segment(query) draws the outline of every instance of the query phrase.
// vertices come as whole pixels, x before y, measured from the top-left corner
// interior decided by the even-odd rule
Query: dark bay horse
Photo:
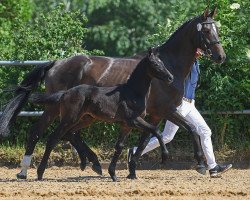
[[[190,71],[193,61],[194,63],[196,49],[200,48],[209,55],[211,59],[217,63],[222,63],[225,59],[225,53],[219,41],[217,27],[213,19],[216,12],[215,8],[211,13],[206,9],[203,14],[185,22],[165,43],[159,46],[160,52],[160,58],[166,66],[172,66],[168,69],[174,76],[174,81],[169,87],[163,82],[156,79],[152,81],[149,97],[147,104],[147,114],[151,115],[150,123],[155,125],[159,123],[161,119],[167,119],[195,134],[195,128],[180,114],[176,111],[176,107],[181,104],[184,88],[184,81]],[[36,88],[38,83],[44,78],[47,93],[53,93],[60,90],[66,90],[80,84],[88,84],[100,86],[113,86],[121,83],[125,83],[129,76],[144,54],[140,54],[132,57],[122,58],[116,58],[92,56],[81,55],[57,61],[53,63],[35,68],[25,80],[21,84],[15,98],[12,99],[4,111],[0,121],[0,134],[4,135],[8,132],[8,128],[11,122],[15,120],[15,117],[20,110],[30,94]],[[59,107],[53,106],[47,106],[42,116],[30,131],[26,149],[25,156],[31,157],[37,142],[48,126],[55,118],[59,116]],[[200,144],[196,139],[194,143],[195,151],[195,156],[202,173],[205,168]],[[70,134],[68,138],[78,151],[82,150],[80,134]],[[98,162],[96,155],[91,153],[89,148],[87,154],[89,160],[94,163]],[[92,123],[92,119],[87,117],[83,121],[84,126]],[[122,127],[121,132],[127,132],[131,130],[126,127]],[[83,153],[79,156],[84,161]],[[30,165],[30,161],[25,164]]]
[[[163,81],[168,85],[173,81],[173,77],[155,53],[150,50],[148,55],[146,56],[139,62],[126,83],[111,87],[101,87],[83,84],[64,91],[60,91],[53,94],[34,94],[31,98],[33,103],[44,104],[59,104],[60,116],[60,122],[54,133],[49,136],[44,155],[37,171],[38,176],[38,180],[41,180],[46,167],[51,152],[60,139],[67,133],[73,133],[79,130],[82,126],[81,118],[87,115],[94,119],[96,119],[112,123],[117,122],[129,128],[136,128],[149,134],[152,133],[156,136],[161,145],[163,162],[166,161],[167,155],[167,150],[162,139],[160,132],[156,127],[149,124],[145,121],[143,119],[146,113],[146,96],[149,90],[150,85],[153,78],[159,79]],[[120,155],[129,132],[122,132],[119,136],[115,148],[115,152],[109,168],[109,173],[113,181],[117,181],[115,170],[116,164]]]

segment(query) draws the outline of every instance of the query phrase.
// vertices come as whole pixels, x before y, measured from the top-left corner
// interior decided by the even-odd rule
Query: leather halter
[[[202,46],[202,44],[205,48],[204,53],[210,56],[212,55],[212,53],[210,47],[211,46],[216,44],[220,44],[221,42],[218,40],[213,41],[209,41],[205,36],[204,32],[202,30],[203,25],[206,24],[215,24],[215,21],[210,21],[212,22],[206,22],[198,23],[197,25],[197,29],[199,34],[200,46]]]

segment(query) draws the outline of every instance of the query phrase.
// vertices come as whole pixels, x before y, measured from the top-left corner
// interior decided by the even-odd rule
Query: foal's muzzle
[[[167,83],[167,84],[171,84],[173,82],[174,78],[175,77],[171,74],[169,74],[165,80]]]

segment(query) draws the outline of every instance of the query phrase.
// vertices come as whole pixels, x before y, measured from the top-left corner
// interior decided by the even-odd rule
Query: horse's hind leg
[[[109,167],[108,171],[113,181],[117,181],[117,177],[115,173],[115,170],[117,162],[124,146],[124,143],[127,137],[131,131],[131,130],[132,129],[125,125],[122,125],[121,128],[115,148],[115,152],[113,156],[110,164]]]
[[[53,149],[59,141],[64,135],[68,130],[69,132],[69,125],[67,124],[74,124],[72,123],[68,123],[60,122],[59,126],[56,128],[55,132],[54,132],[50,135],[49,136],[47,142],[45,151],[43,157],[39,166],[37,170],[37,176],[38,180],[41,180],[43,176],[50,154]]]
[[[27,171],[30,166],[31,162],[31,158],[34,151],[36,145],[39,140],[39,138],[43,135],[45,131],[58,114],[58,108],[54,106],[52,107],[47,107],[42,115],[39,119],[39,121],[34,124],[31,129],[29,133],[28,139],[27,141],[25,154],[22,161],[21,162],[21,172],[17,174],[17,178],[22,179],[26,179],[27,177]]]

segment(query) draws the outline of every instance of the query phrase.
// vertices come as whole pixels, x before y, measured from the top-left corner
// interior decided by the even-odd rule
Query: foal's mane
[[[150,62],[149,59],[148,55],[146,55],[145,55],[136,66],[136,67],[131,74],[128,80],[127,79],[127,84],[129,84],[131,82],[135,81],[136,78],[137,80],[139,75],[137,74],[141,73],[141,68],[145,68],[149,63]],[[146,52],[144,53],[146,54]]]

